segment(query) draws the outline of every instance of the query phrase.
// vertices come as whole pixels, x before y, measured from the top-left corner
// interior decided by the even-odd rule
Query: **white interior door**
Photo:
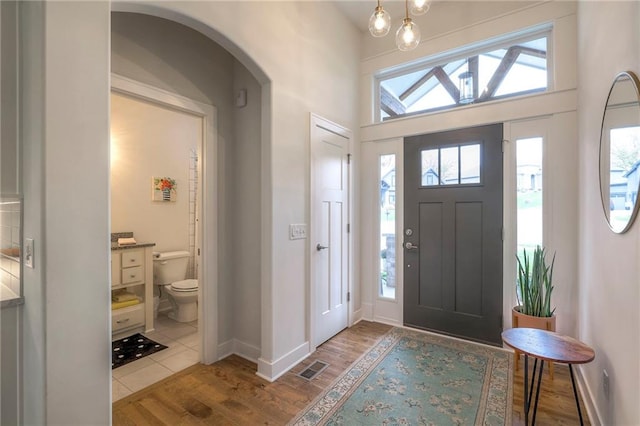
[[[349,268],[349,237],[348,233],[349,203],[349,166],[348,161],[351,132],[335,124],[313,115],[311,119],[311,231],[310,235],[312,315],[313,342],[316,346],[324,342],[348,326]]]

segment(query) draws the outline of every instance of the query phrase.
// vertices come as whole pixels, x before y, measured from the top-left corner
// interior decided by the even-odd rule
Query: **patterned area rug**
[[[112,342],[112,369],[114,369],[167,348],[167,346],[158,343],[138,333],[131,336],[117,340]]]
[[[512,385],[513,357],[511,353],[500,349],[433,334],[398,328],[393,328],[370,351],[365,354],[293,420],[290,425],[481,425],[510,425],[512,412]]]

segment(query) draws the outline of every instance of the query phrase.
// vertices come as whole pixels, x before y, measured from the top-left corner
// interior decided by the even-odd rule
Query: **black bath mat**
[[[112,342],[112,369],[114,369],[167,348],[167,346],[157,343],[152,340],[147,338],[138,332],[137,334],[117,340]]]

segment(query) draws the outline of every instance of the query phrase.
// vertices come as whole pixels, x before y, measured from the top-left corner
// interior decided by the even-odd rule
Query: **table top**
[[[595,357],[595,353],[593,349],[585,344],[571,337],[562,335],[555,332],[530,328],[513,328],[503,331],[502,336],[504,343],[518,351],[542,360],[570,364],[579,364],[591,362]]]

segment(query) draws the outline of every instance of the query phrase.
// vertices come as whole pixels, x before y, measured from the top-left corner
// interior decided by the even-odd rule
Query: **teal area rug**
[[[510,425],[512,412],[512,387],[513,357],[511,353],[501,349],[438,335],[405,329],[393,328],[370,350],[365,354],[293,420],[289,425],[437,425]]]

